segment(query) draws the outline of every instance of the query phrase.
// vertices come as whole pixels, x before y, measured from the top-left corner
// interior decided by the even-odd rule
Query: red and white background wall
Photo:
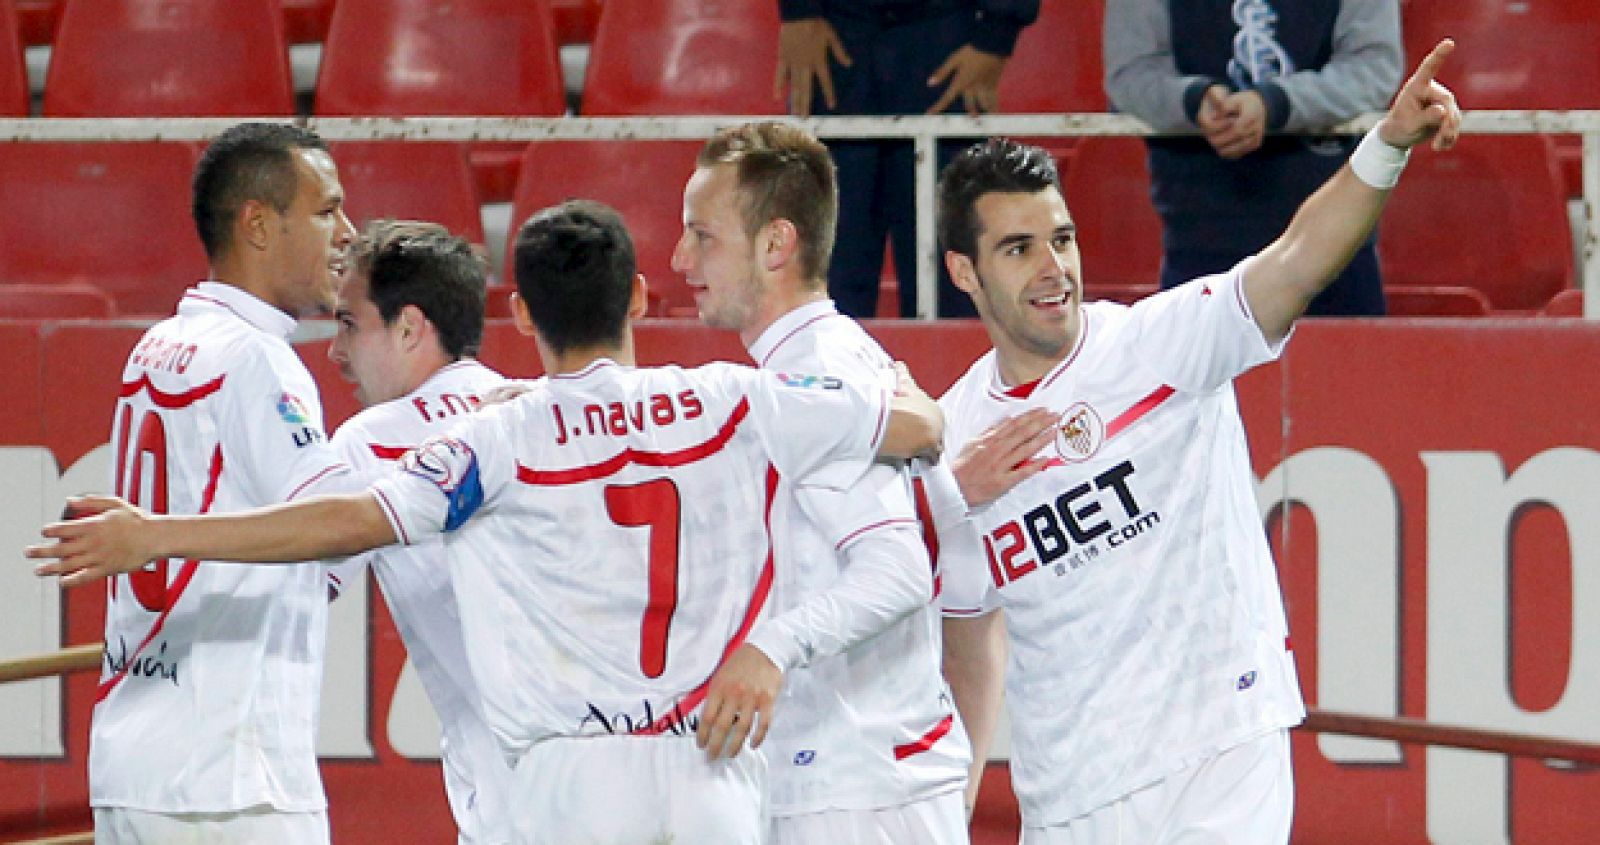
[[[1600,348],[1600,326],[1573,319],[1486,319],[1306,322],[1281,361],[1239,381],[1266,527],[1276,547],[1299,668],[1309,705],[1600,743]],[[66,592],[34,578],[20,554],[69,493],[107,489],[107,436],[121,362],[140,331],[133,325],[0,323],[7,375],[0,428],[0,659],[100,640],[104,595],[99,587]],[[1589,843],[1600,841],[1600,771],[1500,755],[1295,732],[1296,843]],[[453,829],[437,770],[437,723],[373,586],[354,585],[333,612],[320,744],[336,842],[452,842]],[[91,673],[0,686],[0,841],[87,829],[87,735],[95,679]],[[873,330],[936,394],[988,346],[976,324],[879,324]],[[743,358],[736,338],[678,320],[643,325],[639,345],[644,363]],[[322,386],[330,427],[357,410],[350,390],[325,358],[326,340],[299,347]],[[512,374],[537,374],[534,351],[506,325],[495,325],[485,343],[484,360]],[[978,841],[1014,841],[1000,831],[984,829]]]

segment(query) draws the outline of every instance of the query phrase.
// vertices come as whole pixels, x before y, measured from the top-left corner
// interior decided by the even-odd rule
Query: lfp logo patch
[[[277,410],[283,420],[292,425],[308,425],[311,420],[311,415],[303,402],[297,396],[284,391],[280,396],[277,403]]]
[[[787,387],[796,388],[815,388],[835,390],[842,388],[842,382],[837,377],[827,376],[803,375],[780,373],[775,373],[778,380]]]

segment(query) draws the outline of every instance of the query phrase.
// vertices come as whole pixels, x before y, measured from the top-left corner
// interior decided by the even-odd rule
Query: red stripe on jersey
[[[899,525],[918,525],[915,519],[900,518],[894,519],[882,520],[862,527],[850,533],[835,545],[836,550],[841,550],[846,546],[868,532],[881,528]]]
[[[894,751],[895,760],[899,761],[916,754],[928,751],[936,742],[947,734],[953,726],[953,715],[947,715],[941,721],[925,734],[914,742],[895,746]]]
[[[815,315],[793,329],[776,342],[768,353],[758,364],[759,368],[766,369],[771,358],[783,344],[808,327],[821,320],[838,316],[837,312]]]
[[[106,698],[109,694],[127,675],[128,670],[135,665],[137,658],[162,629],[166,619],[197,571],[198,560],[188,559],[181,568],[177,577],[168,587],[164,607],[149,631],[117,673],[101,682],[97,688],[95,699],[97,704]],[[199,514],[208,513],[213,504],[223,468],[223,453],[219,444],[214,449],[208,472],[208,480],[203,492]]]
[[[161,408],[170,410],[186,407],[218,391],[223,385],[225,375],[219,376],[211,381],[197,386],[185,392],[173,394],[162,391],[155,387],[146,374],[141,374],[139,378],[132,382],[123,382],[118,395],[123,398],[131,397],[142,390],[148,392],[153,403]]]
[[[774,558],[771,527],[771,514],[779,483],[779,476],[775,468],[769,464],[766,481],[766,502],[764,523],[768,539],[768,553],[740,627],[729,640],[717,665],[718,670],[744,641],[760,613],[769,595],[774,575]],[[679,714],[692,712],[702,704],[712,677],[708,677],[705,681],[683,696],[667,715],[646,726],[631,732],[636,735],[658,735],[667,731],[679,720]]]
[[[539,486],[551,486],[575,484],[607,477],[614,474],[630,464],[653,467],[675,467],[691,464],[716,454],[730,441],[749,412],[748,399],[741,399],[719,431],[704,443],[674,451],[660,452],[634,449],[630,446],[611,458],[595,464],[562,470],[536,470],[517,464],[517,479],[523,483]]]
[[[337,472],[343,472],[349,469],[348,465],[342,462],[325,467],[299,485],[286,497],[285,501],[292,501],[307,489],[326,477]]]
[[[415,447],[405,446],[390,446],[374,443],[369,443],[369,448],[375,457],[381,460],[397,460],[404,456],[408,451],[413,451]]]
[[[914,504],[916,515],[922,526],[922,539],[928,551],[930,561],[936,574],[938,573],[939,545],[936,527],[934,523],[923,477],[918,476],[913,479]]]
[[[1105,438],[1109,440],[1141,418],[1168,399],[1175,393],[1175,389],[1168,385],[1161,385],[1149,394],[1109,423],[1106,428]]]

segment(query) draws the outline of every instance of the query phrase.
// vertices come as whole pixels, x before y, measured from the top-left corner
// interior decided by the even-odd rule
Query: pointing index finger
[[[1436,77],[1438,70],[1455,47],[1455,42],[1448,37],[1439,42],[1419,64],[1412,78],[1412,82],[1426,86]]]

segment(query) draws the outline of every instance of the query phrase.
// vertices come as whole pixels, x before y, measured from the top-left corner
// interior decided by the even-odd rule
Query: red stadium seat
[[[50,44],[53,40],[61,9],[67,0],[14,0],[9,4],[15,7],[22,43],[29,46]]]
[[[1041,113],[1104,112],[1109,108],[1103,80],[1102,29],[1104,3],[1081,0],[1041,0],[1039,19],[1022,32],[1001,80],[998,93],[1000,110],[1006,113]]]
[[[0,157],[0,280],[10,283],[41,285],[92,284],[111,295],[124,315],[163,315],[171,311],[185,288],[206,277],[207,263],[190,217],[190,178],[198,156],[195,146],[184,143],[12,143]]]
[[[544,3],[521,0],[454,0],[448,4],[427,0],[339,0],[334,9],[316,85],[315,113],[328,116],[382,115],[387,116],[557,116],[566,113],[565,96],[550,10]],[[522,144],[473,145],[472,160],[481,196],[488,202],[510,198]]]
[[[43,115],[51,117],[148,116],[287,116],[295,113],[291,75],[278,0],[120,0],[114,3],[79,1],[66,3],[56,34],[44,92]]]
[[[634,239],[639,271],[645,274],[651,290],[651,316],[666,316],[694,308],[693,296],[680,275],[670,269],[671,254],[682,232],[682,190],[694,168],[700,142],[626,141],[573,142],[553,141],[531,143],[524,158],[513,208],[511,242],[514,246],[516,230],[538,209],[572,198],[594,199],[612,206],[623,216]],[[504,275],[514,282],[514,262],[509,245]]]
[[[1485,293],[1495,309],[1539,309],[1558,291],[1573,286],[1572,244],[1563,191],[1548,137],[1467,135],[1449,153],[1439,154],[1422,146],[1414,153],[1405,175],[1391,197],[1379,226],[1379,257],[1387,285],[1471,286]]]
[[[1584,301],[1584,291],[1574,288],[1561,291],[1554,296],[1544,307],[1543,312],[1546,316],[1567,317],[1583,317]]]
[[[1490,301],[1482,292],[1474,288],[1461,286],[1421,286],[1385,285],[1386,313],[1391,316],[1456,316],[1467,317],[1488,315],[1492,310]]]
[[[592,115],[784,114],[785,104],[772,96],[772,83],[777,61],[779,19],[777,3],[761,0],[604,0],[586,75],[582,112]]]
[[[282,0],[286,37],[290,44],[318,43],[325,41],[336,0]]]
[[[1065,172],[1063,184],[1069,209],[1078,227],[1085,285],[1154,285],[1160,279],[1162,224],[1150,201],[1150,185],[1145,144],[1137,137],[1090,137],[1081,139]]]
[[[0,116],[15,117],[26,117],[29,113],[30,95],[22,45],[18,31],[18,23],[15,11],[9,4],[0,4]]]
[[[1402,31],[1409,64],[1414,64],[1445,36],[1454,37],[1461,47],[1450,59],[1443,77],[1467,109],[1600,109],[1600,21],[1593,0],[1410,0],[1402,4]],[[1581,144],[1576,136],[1563,136],[1556,141],[1567,197],[1581,196]]]
[[[1592,0],[1409,0],[1402,4],[1402,31],[1409,66],[1415,64],[1444,37],[1454,37],[1460,48],[1452,55],[1443,73],[1443,81],[1453,89],[1465,109],[1600,109],[1600,17]]]
[[[553,18],[557,43],[563,45],[590,44],[594,39],[602,6],[601,0],[551,0],[550,5]]]
[[[117,316],[117,309],[111,297],[99,288],[86,284],[41,285],[0,283],[0,320],[9,319],[43,320],[54,319],[107,319]]]
[[[419,219],[439,223],[474,244],[485,243],[481,212],[464,150],[457,144],[390,142],[341,142],[329,144],[346,195],[346,212],[358,227],[375,218]]]

